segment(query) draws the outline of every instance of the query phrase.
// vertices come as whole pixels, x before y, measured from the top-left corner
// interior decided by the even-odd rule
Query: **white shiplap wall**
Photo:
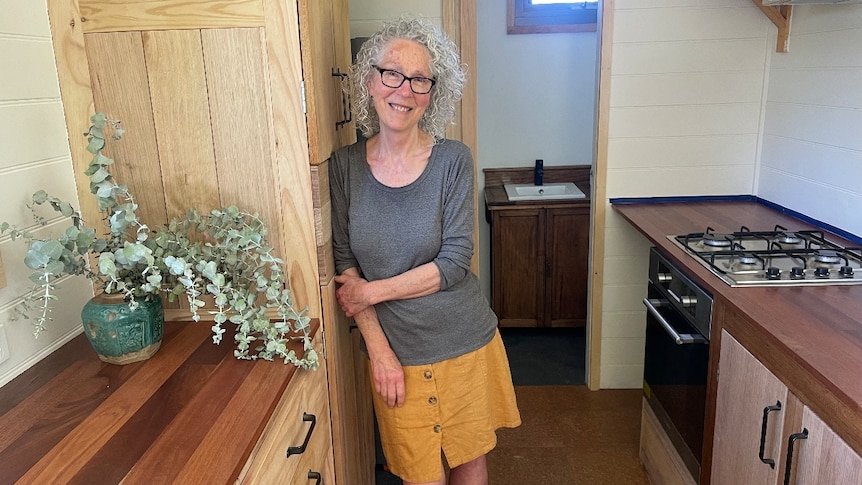
[[[862,5],[794,6],[789,53],[772,55],[769,79],[760,174],[757,194],[761,197],[858,236],[862,237],[862,118]]]
[[[0,5],[0,58],[4,67],[0,72],[0,146],[4,150],[0,159],[0,220],[35,229],[29,210],[24,206],[34,191],[44,189],[53,195],[78,205],[58,84],[45,2],[30,0],[1,0]],[[0,387],[63,343],[81,331],[79,312],[84,302],[93,295],[92,286],[84,280],[65,280],[58,292],[60,299],[53,314],[54,321],[38,340],[33,338],[31,326],[25,321],[11,321],[12,308],[31,287],[28,277],[30,271],[22,264],[26,249],[21,241],[12,242],[6,235],[0,238],[0,248],[8,285],[0,290],[0,322],[4,327],[10,346],[10,359],[0,365]],[[50,226],[38,230],[47,232],[54,229]]]
[[[349,0],[349,11],[350,37],[368,37],[381,28],[384,21],[397,17],[403,14],[410,14],[427,18],[442,27],[442,4],[440,0]]]
[[[758,136],[762,122],[764,82],[769,48],[769,20],[748,0],[616,0],[613,15],[613,34],[607,175],[608,198],[701,195],[753,194],[758,150]],[[649,242],[608,207],[606,213],[605,245],[600,386],[604,388],[639,388],[642,384],[644,312],[641,302],[645,292]]]

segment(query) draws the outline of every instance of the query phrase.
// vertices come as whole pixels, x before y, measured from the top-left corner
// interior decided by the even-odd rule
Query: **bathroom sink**
[[[503,184],[509,200],[515,201],[520,200],[546,200],[569,199],[576,199],[585,198],[585,194],[573,183],[568,182],[564,183],[548,183],[538,186],[531,184]]]

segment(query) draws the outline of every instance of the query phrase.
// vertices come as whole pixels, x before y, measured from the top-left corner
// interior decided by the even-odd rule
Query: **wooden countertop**
[[[213,345],[209,323],[167,322],[161,349],[148,361],[121,366],[102,363],[81,334],[0,389],[0,483],[120,483],[167,483],[178,481],[188,483],[234,483],[297,368],[282,361],[241,361],[233,358],[232,338],[226,337],[221,345]]]
[[[789,387],[792,392],[810,407],[858,453],[862,454],[862,380],[858,377],[862,369],[862,285],[735,288],[726,284],[682,250],[669,241],[666,236],[704,231],[708,225],[717,233],[737,231],[742,224],[754,230],[772,230],[776,223],[790,230],[817,229],[803,221],[754,201],[706,201],[630,204],[615,204],[613,208],[714,296],[716,310],[743,317],[728,319],[728,330]],[[852,245],[838,236],[826,235],[830,239]],[[712,334],[714,339],[718,330],[714,328]]]

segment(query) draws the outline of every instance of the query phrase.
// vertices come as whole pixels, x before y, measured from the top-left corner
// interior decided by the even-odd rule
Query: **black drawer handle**
[[[780,400],[774,405],[764,407],[763,412],[761,433],[759,451],[759,457],[762,462],[769,465],[773,470],[775,467],[775,462],[773,459],[764,457],[765,449],[765,442],[768,423],[768,414],[773,411],[778,411],[782,408]]]
[[[306,449],[316,424],[316,416],[312,414],[304,413],[303,414],[302,422],[311,422],[309,429],[302,445],[298,447],[290,447],[287,449],[286,456],[288,457],[294,454],[302,454]]]
[[[807,439],[809,433],[807,428],[803,428],[802,432],[798,433],[791,434],[788,439],[788,445],[786,462],[784,484],[789,485],[790,483],[790,479],[792,466],[793,452],[794,445],[797,440],[802,439]]]
[[[316,480],[314,485],[320,485],[324,483],[322,477],[320,473],[309,470],[308,475],[308,480]]]

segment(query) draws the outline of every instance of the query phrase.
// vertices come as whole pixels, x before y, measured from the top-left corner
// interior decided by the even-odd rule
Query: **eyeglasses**
[[[435,79],[420,76],[416,77],[409,77],[396,70],[382,68],[374,64],[373,67],[379,71],[381,78],[381,82],[386,86],[390,88],[400,88],[405,81],[409,81],[410,89],[416,94],[425,94],[429,93],[436,83]]]

